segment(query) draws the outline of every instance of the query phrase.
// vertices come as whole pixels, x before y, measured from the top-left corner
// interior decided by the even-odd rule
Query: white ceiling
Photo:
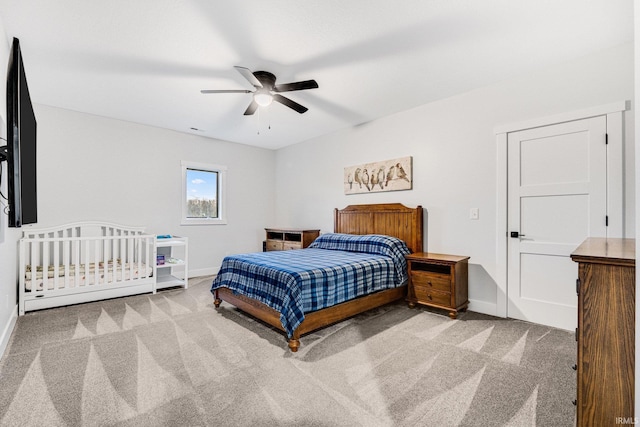
[[[32,102],[235,142],[276,149],[466,91],[633,40],[633,0],[271,0],[224,1],[220,0],[0,0],[0,14],[8,36],[20,38]],[[320,88],[284,94],[310,109],[302,115],[276,102],[252,116],[242,116],[251,100],[251,94],[201,94],[200,89],[253,89],[233,67],[237,65],[275,73],[279,83],[315,79]]]

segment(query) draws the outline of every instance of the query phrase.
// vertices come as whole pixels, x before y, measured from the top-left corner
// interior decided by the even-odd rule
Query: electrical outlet
[[[479,218],[479,208],[471,208],[470,211],[469,218],[472,220],[478,220]]]

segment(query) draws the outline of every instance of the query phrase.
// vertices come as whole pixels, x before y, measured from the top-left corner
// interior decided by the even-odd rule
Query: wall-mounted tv
[[[7,79],[6,101],[7,105],[7,145],[0,148],[0,161],[6,160],[8,165],[7,177],[8,223],[9,227],[20,227],[24,224],[37,223],[37,191],[36,168],[36,136],[37,124],[28,88],[20,46],[19,40],[14,37],[10,56]]]

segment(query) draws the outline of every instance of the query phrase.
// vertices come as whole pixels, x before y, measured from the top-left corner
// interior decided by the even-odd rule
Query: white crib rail
[[[124,294],[131,293],[137,285],[144,285],[145,289],[155,291],[153,272],[153,267],[156,261],[156,236],[144,233],[144,229],[140,227],[125,227],[113,224],[97,223],[76,223],[54,228],[26,230],[19,244],[19,273],[20,315],[25,313],[25,301],[31,301],[34,309],[55,306],[43,302],[43,298],[73,296],[59,301],[70,303],[85,301],[79,294],[100,291],[108,297],[119,296],[113,289],[131,287],[131,290],[123,290]],[[42,275],[42,284],[36,279],[40,271]]]
[[[118,236],[138,234],[145,234],[145,227],[126,226],[113,223],[98,222],[92,221],[86,221],[84,222],[76,222],[54,227],[40,228],[28,228],[23,231],[23,238],[52,237],[77,237],[100,236]]]

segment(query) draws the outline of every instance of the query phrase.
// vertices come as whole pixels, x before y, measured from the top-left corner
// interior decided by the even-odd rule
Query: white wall
[[[635,79],[635,100],[640,99],[640,43],[635,43],[634,49]],[[640,330],[640,316],[636,314],[636,318],[635,329],[636,333],[635,344],[635,367],[640,367],[640,341],[637,337]],[[640,414],[640,369],[635,368],[635,414]],[[640,7],[637,2],[634,5],[634,37],[636,41],[640,41]],[[636,238],[636,254],[640,253],[640,227],[637,227],[635,236],[629,236]],[[640,222],[640,198],[636,198],[636,223]],[[635,166],[636,170],[640,170],[640,152],[635,151]],[[634,115],[636,124],[640,123],[640,109],[636,108],[634,103]],[[640,132],[635,133],[635,147],[640,146]],[[640,307],[640,293],[636,291],[636,313],[638,313],[637,307]],[[640,187],[640,174],[636,174],[636,195]],[[640,283],[640,269],[636,268],[636,283]]]
[[[399,202],[409,206],[422,205],[428,211],[426,251],[470,255],[470,296],[472,309],[494,314],[497,296],[496,278],[496,141],[494,130],[496,126],[610,103],[633,98],[633,46],[628,44],[577,60],[541,70],[535,70],[529,75],[443,100],[279,150],[276,159],[276,216],[279,226],[296,226],[319,227],[325,232],[333,231],[332,208],[351,204]],[[395,158],[413,155],[414,190],[406,191],[344,196],[342,187],[343,167],[352,165]],[[634,156],[632,115],[626,112],[627,124],[627,233],[634,235]],[[469,209],[479,207],[480,220],[469,220]]]
[[[190,276],[213,274],[218,270],[223,257],[228,254],[261,250],[265,227],[274,223],[274,179],[275,155],[274,151],[221,141],[35,104],[34,108],[38,125],[38,227],[53,226],[75,221],[98,220],[127,225],[144,225],[149,233],[189,236],[189,258]],[[227,225],[201,225],[181,226],[181,160],[227,165]],[[0,343],[5,346],[17,317],[16,292],[17,242],[21,234],[21,229],[8,229],[6,215],[1,215],[0,233],[4,233],[4,243],[0,243]],[[0,64],[8,61],[8,49],[1,43]],[[5,348],[0,346],[0,357]]]
[[[42,105],[35,105],[38,128],[38,226],[52,226],[74,221],[91,220],[107,221],[127,225],[145,226],[148,232],[156,234],[172,234],[189,237],[189,264],[191,276],[216,273],[225,254],[261,250],[265,227],[271,224],[274,216],[274,151],[230,143]],[[181,160],[227,165],[227,225],[180,225],[182,185]]]
[[[18,314],[17,309],[17,289],[15,275],[17,264],[17,253],[18,249],[17,244],[20,234],[16,229],[7,229],[7,217],[2,212],[0,220],[0,228],[4,229],[0,233],[0,357],[1,357],[7,344]],[[2,194],[6,195],[6,162],[3,166],[2,181]],[[4,205],[0,203],[0,207],[4,210]],[[5,145],[2,140],[0,145]]]
[[[183,235],[190,238],[190,268],[197,273],[216,272],[224,254],[259,250],[266,226],[319,227],[325,232],[333,230],[332,209],[350,204],[400,202],[410,206],[423,205],[428,213],[426,250],[471,255],[470,294],[473,309],[490,312],[496,301],[495,269],[496,150],[494,131],[495,126],[633,98],[633,45],[626,45],[543,70],[533,71],[530,75],[446,99],[274,152],[35,104],[38,127],[39,227],[91,219],[146,226],[149,232]],[[180,160],[228,165],[228,226],[180,226]],[[345,196],[342,189],[342,173],[345,166],[409,155],[414,157],[414,187],[412,191]],[[7,340],[16,311],[16,245],[20,231],[6,228],[6,217],[2,214],[0,228],[0,335],[0,346]],[[627,113],[627,233],[634,236],[635,174],[632,114]],[[0,43],[0,64],[8,61],[8,43]],[[470,207],[480,208],[480,220],[472,221],[468,219]],[[0,26],[0,41],[5,33]]]
[[[7,216],[3,214],[5,200],[0,199],[0,357],[4,351],[17,316],[17,291],[15,278],[17,250],[17,241],[20,233],[14,229],[7,229]],[[0,64],[8,64],[9,54],[9,45],[2,21],[0,19]],[[7,195],[7,172],[6,161],[2,165],[2,176],[0,177],[2,194]],[[4,101],[1,101],[0,118],[6,124],[6,109]],[[6,82],[6,67],[0,66],[0,82]],[[6,85],[0,83],[0,100],[5,99]],[[5,145],[6,134],[4,125],[1,131],[3,140],[0,140],[0,146]]]

